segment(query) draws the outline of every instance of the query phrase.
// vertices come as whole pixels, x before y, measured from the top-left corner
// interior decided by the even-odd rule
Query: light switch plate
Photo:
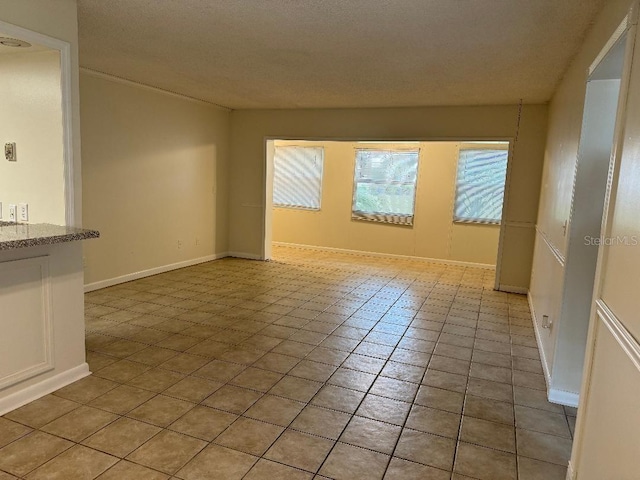
[[[17,206],[15,205],[9,205],[9,220],[13,222],[16,222],[17,220]]]
[[[16,143],[14,142],[12,143],[6,143],[4,148],[5,154],[5,160],[13,162],[17,161],[16,154]]]
[[[28,213],[28,204],[24,203],[20,203],[22,204],[19,204],[19,220],[22,221],[28,221],[29,214]]]

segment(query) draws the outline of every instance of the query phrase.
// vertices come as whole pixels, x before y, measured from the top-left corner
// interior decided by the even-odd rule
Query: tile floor
[[[332,254],[278,247],[272,263],[227,258],[86,294],[87,349],[92,375],[0,418],[0,479],[124,480],[307,479],[563,480],[570,452],[575,412],[546,402],[542,371],[525,297],[491,291],[492,271],[353,255]]]

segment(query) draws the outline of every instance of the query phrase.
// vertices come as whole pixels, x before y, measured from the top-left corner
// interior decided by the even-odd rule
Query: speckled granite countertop
[[[93,238],[98,238],[100,235],[98,231],[50,224],[19,224],[0,221],[0,251],[5,250],[10,250],[35,246],[46,245],[76,241]]]

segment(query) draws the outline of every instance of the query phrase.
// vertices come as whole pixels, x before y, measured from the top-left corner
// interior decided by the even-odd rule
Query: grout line
[[[325,279],[325,281],[321,282],[321,285],[330,285],[334,282],[344,282],[345,279],[354,279],[349,282],[350,289],[335,289],[331,290],[332,295],[322,295],[323,291],[327,287],[315,287],[316,293],[313,293],[314,288],[309,286],[309,282],[300,281],[300,279],[304,278],[304,273],[291,277],[287,277],[282,283],[274,284],[275,288],[266,289],[257,295],[268,295],[268,292],[281,286],[288,285],[298,287],[293,290],[281,289],[281,292],[289,292],[289,296],[299,291],[303,298],[299,301],[303,302],[302,305],[319,297],[327,298],[334,301],[321,312],[318,309],[318,313],[314,319],[300,319],[306,322],[300,326],[289,327],[294,329],[298,332],[304,331],[305,332],[319,333],[326,335],[325,339],[334,335],[338,338],[348,338],[335,333],[336,330],[342,327],[355,317],[358,311],[370,311],[366,307],[373,298],[380,292],[388,288],[393,288],[396,292],[386,297],[394,301],[390,303],[383,301],[377,305],[386,306],[385,309],[372,310],[377,318],[371,326],[366,328],[356,327],[352,325],[348,325],[349,328],[355,328],[365,330],[367,330],[367,334],[358,340],[357,344],[348,351],[344,351],[347,355],[343,361],[338,366],[331,364],[335,368],[334,373],[340,368],[346,368],[357,372],[370,373],[361,371],[363,370],[352,369],[348,367],[344,367],[344,363],[348,360],[349,357],[355,353],[362,355],[368,358],[381,358],[361,353],[356,351],[362,343],[367,341],[367,336],[374,332],[375,328],[381,324],[393,325],[404,328],[402,335],[399,335],[398,341],[392,346],[392,350],[386,357],[382,359],[384,362],[375,377],[370,385],[353,413],[349,414],[350,416],[349,422],[343,427],[341,434],[346,430],[355,416],[358,409],[370,393],[377,380],[382,376],[382,372],[389,362],[395,362],[398,360],[392,360],[392,356],[398,349],[402,349],[401,344],[402,340],[415,337],[408,337],[407,333],[412,326],[415,320],[419,320],[416,317],[421,308],[426,304],[428,300],[434,292],[438,285],[451,287],[447,289],[450,291],[455,288],[456,293],[452,296],[449,296],[451,301],[442,299],[441,303],[448,303],[448,312],[438,331],[438,336],[436,340],[432,342],[435,345],[431,351],[429,359],[422,375],[422,379],[417,385],[416,392],[413,396],[413,401],[409,403],[410,409],[404,419],[401,429],[404,429],[407,423],[412,408],[415,404],[415,400],[426,375],[433,359],[437,345],[441,344],[443,333],[447,333],[449,335],[457,335],[463,338],[474,338],[474,346],[470,348],[475,352],[475,342],[477,338],[477,333],[479,329],[478,322],[479,324],[479,317],[476,313],[475,328],[474,337],[469,337],[455,333],[444,332],[446,327],[448,315],[452,310],[475,311],[470,308],[464,308],[469,306],[473,303],[463,302],[456,302],[456,299],[465,299],[472,300],[475,298],[459,294],[467,292],[463,291],[470,288],[477,291],[481,294],[478,308],[481,309],[483,304],[487,303],[491,304],[495,303],[495,308],[499,305],[506,304],[510,307],[512,305],[508,300],[511,296],[499,296],[495,297],[491,296],[485,300],[483,293],[488,290],[484,286],[484,281],[482,282],[480,287],[471,287],[468,285],[462,283],[466,274],[464,270],[460,273],[460,269],[457,270],[460,275],[458,275],[459,279],[452,284],[446,282],[452,280],[447,275],[447,269],[442,269],[425,279],[420,276],[420,272],[416,271],[410,271],[408,275],[404,276],[402,270],[394,271],[390,274],[386,275],[382,275],[375,273],[383,267],[378,266],[378,269],[368,270],[364,272],[358,272],[352,271],[353,265],[346,264],[350,269],[337,270],[341,275],[334,275],[332,280]],[[114,293],[113,299],[104,303],[114,303],[118,298],[118,293],[132,290],[136,293],[148,293],[152,295],[156,295],[149,292],[151,290],[157,290],[161,288],[171,289],[175,290],[173,292],[161,294],[163,299],[169,296],[176,299],[176,302],[169,304],[160,303],[155,305],[161,305],[158,309],[168,308],[183,311],[177,315],[179,316],[189,312],[197,312],[198,310],[185,306],[184,308],[172,306],[178,303],[182,303],[183,305],[198,296],[197,293],[188,297],[181,296],[176,294],[181,291],[195,292],[187,288],[177,288],[176,284],[180,285],[181,284],[187,283],[191,286],[191,282],[186,282],[186,271],[190,272],[194,271],[198,272],[202,272],[202,277],[195,276],[204,280],[200,283],[193,283],[193,285],[203,285],[203,288],[212,288],[211,283],[223,276],[221,275],[212,276],[211,274],[206,275],[206,268],[203,266],[199,266],[195,267],[191,267],[188,269],[183,269],[183,272],[179,276],[175,275],[175,272],[169,272],[172,274],[163,274],[159,275],[160,279],[160,283],[156,283],[152,284],[148,279],[143,279],[133,283],[133,285],[140,284],[148,288],[137,290],[130,284],[125,287],[124,286],[112,287],[107,292],[102,294],[109,296],[110,291]],[[226,316],[223,312],[227,312],[236,308],[237,306],[242,304],[243,300],[247,302],[255,301],[251,295],[233,296],[233,288],[231,292],[225,291],[225,294],[220,294],[218,300],[224,300],[225,298],[238,300],[238,302],[232,301],[227,301],[226,304],[222,303],[219,305],[224,305],[225,307],[220,313],[205,312],[209,317],[220,316],[227,318],[230,323],[222,327],[205,323],[200,323],[197,321],[182,320],[177,318],[177,316],[161,317],[166,319],[162,323],[170,321],[178,321],[190,324],[192,326],[207,326],[218,329],[222,332],[231,330],[231,331],[236,332],[240,339],[235,339],[233,343],[226,344],[231,348],[241,345],[254,336],[262,334],[260,332],[269,326],[278,324],[276,323],[279,319],[290,315],[286,314],[269,314],[275,317],[280,316],[274,320],[263,322],[267,325],[260,330],[256,331],[237,330],[232,327],[246,320],[253,321],[261,321],[259,320],[253,320],[250,316],[261,312],[265,307],[259,310],[247,309],[247,311],[253,312],[248,317],[236,316]],[[331,308],[350,297],[357,299],[347,303],[355,303],[360,305],[356,310],[351,312],[346,318],[342,319],[340,323],[324,322],[334,327],[329,334],[312,330],[307,330],[303,328],[313,322],[321,322],[323,321],[316,318],[321,315]],[[425,297],[422,301],[421,305],[418,309],[412,308],[406,308],[410,311],[414,311],[411,317],[405,317],[411,320],[407,323],[403,322],[399,323],[384,321],[385,316],[391,312],[396,307],[401,308],[409,307],[411,303],[405,295],[412,285],[417,283],[421,283],[426,287],[421,287],[422,294],[418,295],[408,296],[418,298]],[[134,307],[143,303],[154,303],[144,301],[134,300],[131,304],[120,307],[119,311],[135,312],[137,316],[131,319],[119,322],[115,322],[114,326],[121,325],[131,325],[143,329],[147,329],[161,331],[167,333],[168,337],[175,335],[183,335],[182,331],[178,332],[168,332],[164,330],[154,329],[154,325],[146,326],[131,324],[138,318],[148,315],[153,315],[153,312],[138,312],[134,310],[128,310],[129,308]],[[127,336],[113,336],[96,331],[93,331],[89,333],[114,338],[114,343],[121,340],[138,343],[145,346],[141,351],[143,351],[150,347],[162,348],[164,347],[157,347],[158,342],[154,343],[150,342],[141,342],[137,340],[133,340]],[[323,384],[317,393],[306,402],[300,402],[304,404],[303,408],[299,413],[282,432],[286,431],[307,406],[311,405],[312,400],[319,393],[323,386],[330,385],[328,382],[331,377],[330,377],[325,382],[317,382]],[[197,356],[207,360],[207,363],[216,360],[220,360],[219,358],[189,353],[186,351],[178,351],[171,349],[174,354],[173,358],[179,355],[185,354]],[[371,277],[375,277],[375,285],[377,285],[377,290],[370,289],[360,290],[364,293],[355,293],[360,287],[370,281]],[[99,352],[95,353],[114,359],[114,363],[118,361],[125,360],[135,362],[135,360],[128,360],[128,358],[135,355],[140,352],[135,352],[125,357],[116,357],[112,355]],[[250,345],[247,347],[254,350],[263,352],[263,356],[268,353],[272,353],[280,344],[289,339],[278,339],[282,341],[277,345],[265,351],[259,348]],[[322,346],[322,342],[319,344],[314,344],[312,350],[307,353],[304,357],[295,357],[297,361],[296,365],[305,360],[309,360],[308,357],[314,350]],[[169,396],[174,399],[170,394],[165,394],[166,391],[172,387],[171,385],[161,392],[150,392],[154,395],[145,401],[143,404],[160,395]],[[245,368],[235,376],[241,375],[247,368],[262,368],[253,366],[259,359],[249,364],[240,364],[236,362],[227,362],[240,365],[241,365]],[[319,270],[322,272],[326,273],[331,271],[331,268],[317,268],[317,264],[314,264],[311,268],[302,270],[305,272]],[[208,381],[213,381],[205,377],[197,377],[193,374],[197,369],[189,373],[177,372],[184,377],[182,379],[189,377],[200,378],[204,378]],[[207,337],[192,337],[190,338],[201,340],[193,346],[195,346],[208,341],[213,337],[211,335]],[[460,414],[461,422],[458,431],[458,436],[456,440],[456,452],[459,441],[462,424],[462,419],[464,415],[464,408]],[[321,465],[317,471],[319,471],[322,467],[335,447],[338,440],[332,440],[334,443],[331,449],[324,459]],[[140,363],[149,369],[162,369],[161,365],[166,362],[162,362],[159,364],[151,365]],[[512,322],[509,310],[506,317],[509,325],[510,345],[512,336],[511,329]],[[397,440],[392,453],[389,457],[385,471],[388,468],[399,441],[400,435]],[[144,375],[145,371],[139,375],[122,383],[116,381],[118,384],[115,388],[122,385],[126,385],[130,381],[143,375]],[[240,276],[232,273],[232,279],[224,284],[235,285],[234,279]],[[469,371],[467,374],[465,392],[465,398],[470,379]],[[120,418],[126,417],[129,413],[139,407],[135,407],[123,415],[115,414]],[[273,302],[262,302],[269,305],[269,306],[277,304],[277,300]],[[251,283],[245,282],[243,288],[250,288]],[[287,373],[276,372],[283,377],[290,373],[291,369]],[[195,402],[187,401],[195,406],[203,404],[201,402],[193,403]],[[381,334],[389,334],[393,335],[393,333],[382,330]],[[512,395],[515,395],[515,391],[512,378]],[[566,410],[563,410],[567,423],[569,418],[566,414]],[[328,364],[322,361],[312,360],[316,363]],[[469,367],[470,369],[473,363],[473,359],[472,358],[469,362]],[[268,394],[268,392],[259,391],[262,396]],[[506,300],[503,302],[494,301],[498,299],[498,298]],[[243,415],[252,406],[250,406],[240,415]],[[454,462],[452,466],[452,471],[455,466],[455,454],[454,456]],[[176,280],[162,280],[165,278],[173,278]],[[355,446],[371,451],[376,451],[363,447]],[[404,400],[399,400],[391,398],[391,400],[404,402]],[[277,299],[281,300],[288,297],[288,295]],[[252,284],[257,284],[262,280],[257,280]],[[307,435],[317,436],[321,438],[326,438],[313,434],[309,434]],[[495,312],[488,312],[489,315],[495,315]],[[79,405],[87,405],[91,402],[82,403]],[[107,424],[97,431],[99,431],[108,426]],[[454,344],[444,343],[442,344],[455,346]],[[186,413],[178,418],[181,418],[190,412],[184,412]],[[362,280],[366,275],[369,280]],[[428,294],[425,294],[426,289],[428,284]],[[514,369],[512,365],[511,371],[513,376]],[[398,288],[402,288],[402,292],[398,292]],[[168,430],[168,426],[160,430]],[[225,385],[232,381],[233,379],[227,381]],[[241,335],[239,332],[246,334],[248,336]],[[109,392],[103,392],[100,396],[101,396]],[[384,296],[380,297],[380,299],[385,300]],[[265,369],[263,370],[271,372],[272,370]],[[292,375],[291,376],[297,378],[303,378]],[[90,293],[87,297],[88,298],[92,297]],[[484,331],[492,331],[490,330],[480,329]],[[257,420],[265,423],[269,423],[261,420]],[[436,294],[442,296],[441,292]],[[328,410],[337,411],[339,410],[329,409]],[[210,262],[209,265],[210,265],[216,262]],[[207,304],[214,304],[217,302],[209,303]],[[98,316],[97,318],[102,318],[102,316]],[[508,342],[499,342],[503,344]],[[526,372],[530,374],[535,372]],[[248,387],[239,387],[243,389]],[[515,396],[513,399],[515,405]],[[208,408],[213,408],[208,406],[204,406]],[[327,407],[318,407],[322,409]],[[209,444],[214,443],[211,440]],[[176,295],[174,298],[171,294]],[[383,396],[385,398],[390,398],[390,397]],[[320,290],[320,294],[316,292]],[[309,293],[301,293],[303,292],[311,292]],[[158,300],[157,296],[154,300]],[[128,301],[132,301],[129,297]],[[349,387],[341,387],[345,389]],[[185,401],[183,398],[179,400]],[[452,325],[459,325],[457,324],[449,324]],[[484,340],[487,341],[494,341],[492,340]],[[188,350],[194,347],[189,347]],[[381,421],[385,423],[390,423],[388,422]],[[127,297],[125,293],[125,300]],[[413,384],[415,382],[408,382]],[[184,435],[191,435],[182,433]],[[276,442],[274,441],[271,445],[272,445]],[[299,308],[298,305],[295,309]],[[359,278],[361,280],[355,280]],[[399,362],[403,364],[405,362]],[[419,368],[423,368],[421,365]],[[491,305],[486,306],[491,307]],[[137,419],[135,420],[142,421]],[[73,443],[80,444],[75,442]]]
[[[386,466],[384,475],[386,475],[395,452],[402,436],[402,434],[406,427],[407,422],[415,405],[415,401],[419,392],[425,377],[427,373],[440,338],[442,335],[446,321],[446,317],[439,332],[438,337],[434,343],[433,351],[432,350],[420,383],[415,393],[411,402],[411,406],[405,418],[399,435],[395,443]],[[424,305],[433,291],[433,288],[427,297],[423,302],[421,307]],[[454,463],[453,462],[451,467],[453,472]],[[452,311],[450,305],[448,312]],[[453,298],[455,300],[455,294]],[[453,300],[451,304],[453,306]],[[454,458],[455,460],[455,453]]]
[[[516,478],[519,476],[520,468],[519,463],[517,431],[516,404],[516,399],[515,378],[513,364],[513,341],[512,332],[511,309],[509,309],[509,313],[508,324],[509,328],[510,348],[511,359],[512,367],[511,371],[512,387],[513,414],[514,418],[513,429],[515,458]]]
[[[474,334],[474,340],[471,357],[469,361],[469,370],[467,373],[466,383],[463,395],[463,402],[461,411],[460,416],[460,422],[457,435],[455,442],[454,453],[451,474],[452,478],[453,476],[458,456],[458,451],[461,439],[466,403],[468,392],[469,384],[471,376],[471,369],[473,365],[473,353],[475,350],[475,345],[477,337],[477,332],[478,328],[477,325],[479,321],[479,312],[478,314],[478,318],[476,321],[476,328]]]
[[[380,372],[382,372],[390,360],[397,347],[397,343],[391,353],[384,362],[382,367],[371,383],[364,395],[351,415],[351,417],[338,436],[332,447],[315,473],[318,474],[324,465],[338,443],[340,438],[351,423],[357,412],[380,376]],[[384,316],[392,307],[392,304],[382,314],[373,326],[369,330],[368,332],[353,350],[349,354],[349,356],[354,353],[357,348],[363,343],[365,339],[381,321]],[[381,286],[377,291],[378,292],[382,290],[385,286]],[[349,357],[342,362],[342,366]],[[398,343],[402,340],[402,335],[399,341],[398,339]],[[375,294],[370,297],[371,299]],[[385,468],[385,474],[386,472],[386,466]]]

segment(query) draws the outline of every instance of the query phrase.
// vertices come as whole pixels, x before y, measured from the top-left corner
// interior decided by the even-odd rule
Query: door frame
[[[402,137],[398,138],[360,137],[356,138],[350,137],[328,137],[300,136],[266,136],[263,141],[263,154],[264,158],[263,179],[264,190],[263,195],[262,236],[262,246],[260,259],[267,261],[272,259],[272,223],[273,201],[273,142],[277,140],[295,141],[332,142],[405,142],[409,141],[420,142],[466,142],[470,143],[477,142],[508,142],[508,155],[503,202],[503,218],[500,225],[496,263],[494,289],[500,291],[500,281],[502,266],[503,246],[506,229],[511,226],[520,226],[520,222],[510,222],[504,218],[504,214],[508,211],[510,183],[513,164],[513,158],[517,136],[507,136],[476,137],[472,136],[464,137]],[[518,291],[513,293],[527,293]]]
[[[627,100],[631,76],[632,61],[636,44],[639,5],[635,0],[628,13],[591,64],[587,72],[588,78],[625,33],[627,35],[623,69],[620,88],[613,145],[609,167],[609,175],[605,194],[601,233],[605,235],[610,231],[613,218],[614,203],[610,200],[616,195],[623,146],[625,135],[625,121],[627,109]],[[601,296],[605,263],[605,248],[599,247],[596,267],[589,325],[578,411],[571,457],[568,466],[567,479],[574,480],[578,473],[576,469],[579,463],[584,439],[581,426],[587,413],[587,408],[591,384],[591,377],[598,330],[600,318],[603,314]]]
[[[39,44],[60,52],[60,69],[61,105],[63,136],[62,140],[63,146],[65,217],[65,225],[70,226],[76,226],[75,215],[75,200],[73,142],[72,88],[71,43],[8,23],[0,20],[0,30],[3,34],[32,43]]]

